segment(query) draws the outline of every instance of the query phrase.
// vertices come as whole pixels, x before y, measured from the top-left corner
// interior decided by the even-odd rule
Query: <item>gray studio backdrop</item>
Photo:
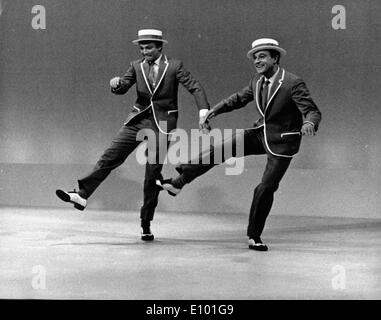
[[[89,171],[124,121],[135,98],[135,87],[122,97],[110,93],[109,79],[124,72],[130,61],[139,58],[138,48],[131,43],[140,28],[160,28],[169,42],[165,49],[167,55],[182,59],[185,65],[203,85],[212,104],[246,86],[254,70],[246,55],[252,41],[260,37],[275,37],[289,53],[281,62],[284,67],[305,79],[324,116],[317,137],[303,139],[301,151],[295,158],[278,191],[272,214],[369,217],[380,217],[380,137],[380,43],[380,1],[352,0],[333,1],[299,0],[109,0],[1,0],[0,12],[0,206],[42,206],[63,207],[53,193],[58,186],[67,189],[76,187],[76,179]],[[248,211],[254,187],[259,183],[265,162],[263,157],[246,158],[244,174],[234,176],[225,175],[225,165],[214,169],[187,187],[179,197],[173,199],[164,193],[160,198],[158,210],[244,213]],[[89,208],[109,210],[138,210],[141,204],[144,166],[137,164],[134,153],[124,165],[112,173],[96,192],[90,203]],[[213,127],[237,129],[251,126],[257,116],[253,102],[245,108],[219,117],[211,123]],[[179,92],[180,117],[178,125],[188,132],[197,126],[197,111],[192,97],[182,87]],[[37,14],[31,10],[38,4],[46,9],[46,24],[44,29],[33,29],[32,20]],[[335,29],[331,22],[335,16],[331,9],[339,4],[345,9],[345,29]],[[175,175],[173,165],[167,165],[163,171],[164,175]]]

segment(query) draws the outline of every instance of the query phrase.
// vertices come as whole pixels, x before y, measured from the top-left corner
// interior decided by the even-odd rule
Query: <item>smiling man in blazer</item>
[[[242,134],[238,134],[229,139],[225,140],[219,145],[199,155],[199,165],[193,160],[176,168],[180,175],[173,179],[157,180],[157,185],[175,197],[184,186],[213,167],[218,163],[207,164],[203,159],[213,159],[213,153],[225,154],[216,148],[235,150],[237,145],[244,145],[244,156],[263,154],[267,154],[267,164],[261,182],[255,189],[251,207],[247,232],[249,239],[249,249],[267,252],[268,248],[261,240],[261,235],[264,228],[266,219],[271,209],[275,192],[290,163],[292,158],[299,150],[302,135],[314,136],[321,119],[321,113],[312,99],[305,83],[301,78],[287,71],[279,66],[280,58],[286,55],[286,50],[280,47],[275,39],[263,38],[254,41],[247,55],[249,59],[253,59],[257,74],[250,80],[249,85],[240,91],[221,101],[211,108],[203,118],[204,124],[217,115],[244,107],[251,101],[255,101],[255,106],[259,114],[259,118],[254,124],[252,128],[245,129]]]
[[[206,121],[201,121],[209,109],[209,104],[204,90],[200,84],[184,67],[180,60],[171,59],[162,53],[163,44],[168,42],[162,38],[162,30],[150,29],[143,29],[138,31],[138,39],[131,41],[138,46],[143,57],[138,60],[131,62],[125,74],[121,77],[115,77],[110,80],[111,91],[118,95],[124,94],[135,84],[137,98],[124,124],[121,128],[109,147],[100,158],[92,172],[78,181],[79,190],[67,192],[59,189],[55,192],[61,200],[72,203],[76,209],[84,210],[87,204],[87,200],[112,170],[120,166],[141,142],[141,136],[144,131],[154,132],[154,141],[148,141],[148,153],[145,173],[144,188],[144,199],[140,214],[141,222],[141,239],[147,241],[152,241],[154,237],[150,228],[150,223],[153,219],[155,209],[157,205],[159,192],[154,180],[162,178],[161,173],[164,157],[169,144],[168,138],[170,131],[176,128],[178,116],[178,87],[181,83],[193,96],[199,111],[200,119],[199,126],[202,131],[208,132]]]

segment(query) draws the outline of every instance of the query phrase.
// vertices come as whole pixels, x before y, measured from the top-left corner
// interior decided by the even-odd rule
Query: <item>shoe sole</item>
[[[162,186],[164,190],[166,190],[168,193],[169,194],[174,197],[178,195],[181,191],[181,189],[177,189],[175,188],[170,184],[167,185],[170,187],[165,187],[164,185]]]
[[[249,249],[259,251],[268,251],[268,247],[265,245],[259,245],[255,246],[253,245],[249,245]]]
[[[156,185],[158,189],[167,191],[169,195],[173,196],[174,197],[178,195],[181,191],[181,189],[176,193],[172,191],[166,187],[164,187],[161,183],[161,181],[159,186],[158,181],[156,181]]]
[[[143,241],[153,241],[154,239],[154,235],[150,234],[152,235],[142,235],[141,238]]]
[[[81,205],[70,200],[70,196],[65,192],[61,190],[56,190],[56,194],[61,200],[65,202],[69,202],[74,204],[74,208],[78,209],[78,210],[82,211],[86,208],[85,207]]]

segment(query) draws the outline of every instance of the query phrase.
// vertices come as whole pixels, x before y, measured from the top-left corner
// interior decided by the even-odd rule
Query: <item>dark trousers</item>
[[[86,199],[89,198],[99,185],[105,180],[112,170],[120,166],[142,141],[141,141],[144,131],[148,137],[148,160],[146,164],[144,184],[143,190],[144,196],[143,205],[141,208],[141,219],[150,221],[153,220],[154,212],[158,202],[158,196],[160,191],[156,186],[156,179],[162,179],[161,170],[162,172],[163,161],[160,157],[165,157],[166,151],[169,145],[168,136],[159,132],[155,124],[152,113],[148,110],[134,119],[131,124],[122,126],[122,127],[112,141],[110,146],[104,152],[96,164],[92,172],[86,176],[78,180],[79,190],[79,194]],[[160,152],[160,148],[166,148]],[[136,138],[139,134],[139,139]]]
[[[240,134],[233,135],[231,138],[223,140],[220,144],[211,147],[209,151],[200,154],[199,163],[211,163],[209,164],[193,164],[189,163],[180,165],[177,169],[181,175],[175,179],[181,184],[189,183],[206,172],[219,163],[213,162],[215,152],[222,156],[222,162],[228,159],[224,154],[226,149],[234,151],[232,155],[237,157],[250,155],[267,154],[267,163],[260,184],[255,188],[252,202],[250,212],[247,234],[249,238],[259,237],[263,231],[265,223],[272,206],[275,192],[278,188],[281,180],[290,164],[292,158],[279,157],[271,154],[266,151],[264,137],[263,128],[257,129],[246,129]],[[242,150],[241,154],[235,154],[234,150]]]

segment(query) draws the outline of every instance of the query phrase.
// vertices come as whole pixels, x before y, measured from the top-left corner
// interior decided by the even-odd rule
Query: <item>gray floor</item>
[[[153,243],[143,243],[139,237],[139,212],[123,212],[86,210],[82,214],[75,210],[26,208],[0,208],[0,298],[71,299],[232,299],[381,299],[381,220],[369,219],[270,216],[263,237],[270,249],[267,253],[247,249],[245,230],[248,216],[244,214],[183,214],[157,212],[153,227],[156,239]]]

